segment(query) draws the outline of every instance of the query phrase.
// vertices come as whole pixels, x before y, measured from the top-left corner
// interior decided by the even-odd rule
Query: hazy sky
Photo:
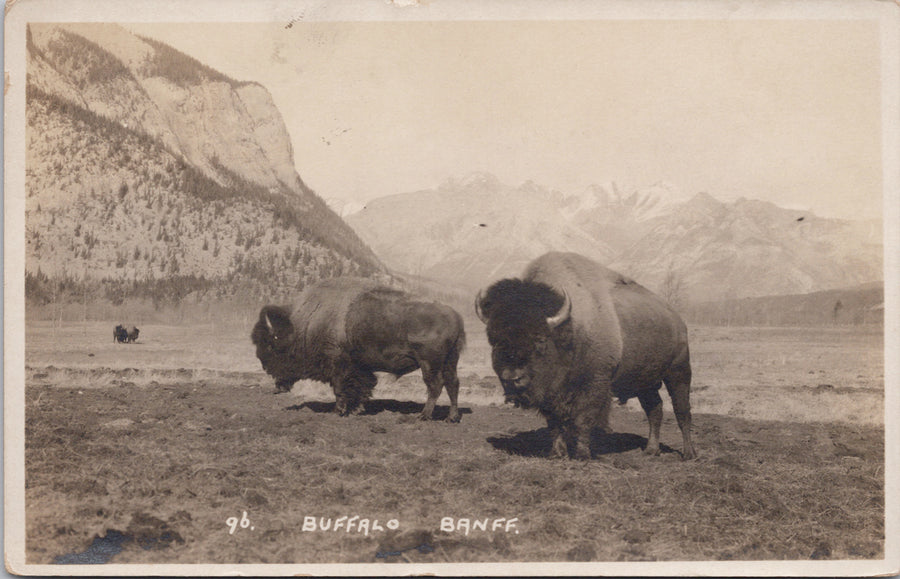
[[[572,194],[592,184],[613,181],[636,188],[667,180],[689,193],[704,191],[725,199],[741,196],[765,199],[786,206],[808,208],[823,216],[871,217],[880,215],[882,181],[879,34],[876,21],[603,20],[585,21],[294,23],[289,29],[283,24],[134,24],[127,28],[161,40],[238,80],[255,80],[268,88],[284,118],[293,143],[297,170],[306,183],[340,210],[378,196],[434,187],[449,177],[487,170],[512,186],[529,180]]]

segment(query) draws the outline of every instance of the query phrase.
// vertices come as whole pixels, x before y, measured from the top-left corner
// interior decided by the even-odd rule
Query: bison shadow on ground
[[[549,457],[552,453],[553,440],[549,428],[544,427],[533,431],[522,432],[509,436],[498,436],[488,437],[487,442],[497,449],[515,455],[529,457]],[[591,434],[591,456],[596,457],[609,454],[617,454],[639,449],[644,449],[648,441],[646,437],[631,433],[605,433],[600,429],[594,429]],[[664,444],[660,444],[661,453],[675,453],[679,452]]]
[[[375,399],[366,401],[360,415],[375,415],[384,412],[392,412],[406,415],[419,414],[424,410],[424,404],[410,401],[401,401],[390,399]],[[318,413],[335,413],[336,402],[307,401],[300,404],[287,407],[286,410],[299,410],[308,409]],[[449,406],[436,405],[434,409],[433,420],[445,420],[449,415]],[[463,407],[458,408],[460,415],[471,414],[473,410]]]

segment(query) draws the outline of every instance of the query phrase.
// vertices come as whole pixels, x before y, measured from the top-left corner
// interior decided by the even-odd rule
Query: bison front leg
[[[579,460],[588,460],[592,459],[591,442],[592,434],[595,428],[605,433],[609,433],[608,420],[611,400],[609,384],[605,382],[594,382],[582,390],[572,402],[575,409],[575,415],[571,422],[571,438],[573,442],[573,457]]]
[[[352,368],[332,378],[332,386],[336,399],[335,412],[342,416],[361,413],[364,401],[368,400],[377,382],[377,378],[372,372],[356,368]]]
[[[575,443],[573,457],[578,460],[589,460],[593,457],[590,446],[591,440],[591,434],[593,427],[593,421],[576,421],[573,436]]]
[[[553,417],[548,417],[547,420],[552,441],[551,454],[552,458],[560,458],[569,459],[569,438],[570,434],[567,428],[564,428],[560,420]]]
[[[590,448],[590,437],[591,429],[590,425],[580,428],[574,424],[569,423],[564,425],[558,424],[554,426],[548,422],[552,439],[551,457],[565,459],[574,458],[578,460],[589,460],[592,456]]]
[[[276,394],[279,394],[291,391],[295,381],[291,379],[277,379],[275,383],[276,389]]]

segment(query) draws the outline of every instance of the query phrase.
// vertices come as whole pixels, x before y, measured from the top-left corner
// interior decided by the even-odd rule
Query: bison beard
[[[420,418],[431,419],[436,402],[445,386],[451,403],[448,421],[459,422],[457,363],[465,341],[462,319],[453,309],[440,304],[417,301],[408,294],[356,278],[337,278],[319,283],[305,291],[295,308],[264,306],[251,335],[263,368],[274,377],[278,392],[289,391],[297,380],[308,379],[331,383],[336,399],[335,411],[344,416],[360,411],[378,382],[374,372],[381,371],[401,376],[421,368],[428,396]]]
[[[606,431],[612,396],[624,401],[637,396],[648,418],[651,430],[645,452],[659,455],[659,434],[662,418],[662,401],[657,390],[665,383],[684,439],[683,459],[696,457],[691,440],[690,387],[691,374],[686,329],[678,315],[656,296],[636,283],[581,256],[568,253],[548,253],[530,264],[522,279],[508,279],[497,282],[476,297],[475,310],[486,325],[494,369],[502,383],[506,400],[522,407],[537,409],[546,419],[554,439],[552,452],[559,457],[573,454],[580,459],[590,458],[590,434],[593,427]]]

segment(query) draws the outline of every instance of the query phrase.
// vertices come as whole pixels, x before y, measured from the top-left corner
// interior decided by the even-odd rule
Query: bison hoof
[[[661,451],[659,446],[652,446],[648,445],[643,451],[643,453],[649,456],[659,456]]]
[[[461,418],[459,414],[454,414],[456,415],[451,415],[446,418],[445,421],[449,423],[459,423]]]
[[[692,448],[685,450],[682,455],[682,460],[685,461],[693,460],[697,459],[697,455],[696,451]]]
[[[577,460],[583,460],[581,461],[591,460],[592,457],[590,449],[579,445],[576,449],[573,457]]]

